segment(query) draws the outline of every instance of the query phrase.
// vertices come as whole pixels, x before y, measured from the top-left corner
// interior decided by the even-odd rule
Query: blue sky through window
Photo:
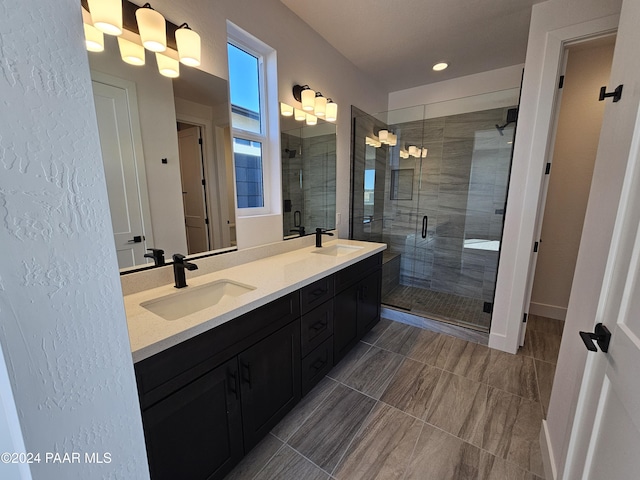
[[[364,175],[364,186],[365,190],[373,190],[375,186],[375,170],[365,170]]]
[[[258,74],[258,59],[252,55],[238,48],[231,44],[228,44],[228,51],[229,73],[231,102],[232,104],[254,112],[260,112]]]

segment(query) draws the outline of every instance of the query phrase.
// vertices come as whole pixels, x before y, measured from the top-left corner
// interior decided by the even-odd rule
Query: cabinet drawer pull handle
[[[313,332],[318,333],[321,331],[326,329],[327,327],[328,321],[326,320],[322,320],[324,321],[319,321],[312,325],[309,329],[315,331]]]
[[[243,372],[243,376],[242,378],[243,382],[247,383],[249,387],[249,389],[252,389],[251,367],[251,363],[244,363],[242,364]],[[244,374],[246,371],[246,377]]]
[[[318,288],[311,292],[310,291],[310,295],[317,297],[322,295],[328,292],[328,289]]]
[[[234,395],[236,400],[238,400],[237,376],[237,375],[234,371],[228,370],[228,378],[229,392]]]
[[[315,361],[311,366],[316,372],[325,366],[327,362],[327,359],[319,359]]]

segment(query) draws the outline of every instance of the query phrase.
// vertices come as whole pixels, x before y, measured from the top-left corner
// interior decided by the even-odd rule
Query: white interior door
[[[146,247],[135,154],[130,117],[130,108],[126,89],[93,81],[93,91],[103,160],[107,185],[110,210],[119,267],[123,268],[145,263],[144,255]]]
[[[202,252],[210,250],[207,222],[207,214],[201,144],[200,127],[195,126],[178,131],[180,165],[186,233],[189,254]]]
[[[640,2],[624,0],[618,38],[614,56],[613,83],[607,89],[611,90],[624,81],[623,95],[619,105],[606,105],[610,115],[606,114],[598,154],[604,158],[628,158],[626,171],[595,321],[604,323],[612,333],[608,353],[598,352],[589,353],[586,364],[562,479],[622,480],[640,478],[640,377],[637,372],[640,361],[640,110],[638,109],[640,94],[634,86],[640,77],[640,62],[637,58],[637,46],[640,41],[640,31],[637,27],[640,17]],[[635,121],[630,149],[625,132],[618,134],[624,110],[630,110]]]

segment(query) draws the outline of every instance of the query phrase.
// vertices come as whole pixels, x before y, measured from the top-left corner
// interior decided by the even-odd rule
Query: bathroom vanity
[[[382,244],[336,240],[319,249],[307,247],[187,279],[193,292],[188,300],[190,314],[176,319],[173,307],[180,297],[167,286],[142,291],[125,297],[151,475],[154,480],[182,478],[209,479],[223,478],[331,369],[380,319]],[[200,289],[210,289],[219,296],[229,283],[240,285],[244,290],[231,288],[214,304],[196,311]]]

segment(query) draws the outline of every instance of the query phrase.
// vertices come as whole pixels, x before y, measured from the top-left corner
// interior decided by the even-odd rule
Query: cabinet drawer
[[[302,360],[302,394],[303,396],[311,390],[331,369],[333,365],[333,342],[331,337],[325,341]]]
[[[143,409],[160,400],[183,386],[236,355],[242,351],[298,318],[300,314],[299,292],[294,292],[186,341],[139,362],[134,365],[141,405]]]
[[[332,298],[334,294],[334,279],[332,274],[301,289],[301,309],[303,314],[308,312],[324,302]]]
[[[301,346],[302,356],[305,356],[333,334],[333,316],[334,302],[333,299],[324,303],[308,313],[302,316],[301,323]]]
[[[382,253],[378,253],[340,271],[335,273],[335,292],[337,293],[349,287],[376,269],[381,267],[382,263]]]

